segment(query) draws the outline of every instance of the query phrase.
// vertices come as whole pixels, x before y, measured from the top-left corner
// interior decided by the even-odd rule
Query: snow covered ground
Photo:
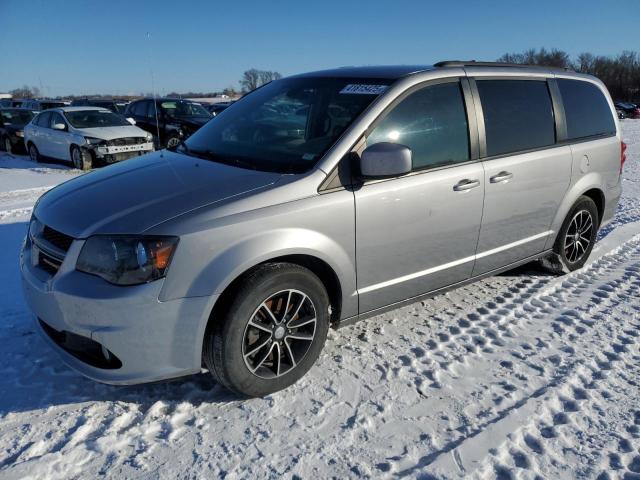
[[[305,378],[289,390],[260,399],[240,400],[213,383],[207,374],[165,383],[131,387],[110,387],[89,381],[65,366],[36,334],[20,294],[17,258],[32,204],[47,188],[79,173],[55,166],[44,168],[19,157],[0,156],[0,341],[0,478],[264,478],[389,477],[438,478],[640,478],[640,121],[625,120],[622,127],[629,147],[624,176],[624,195],[614,222],[604,231],[589,263],[582,271],[556,278],[530,265],[331,333],[322,357]]]

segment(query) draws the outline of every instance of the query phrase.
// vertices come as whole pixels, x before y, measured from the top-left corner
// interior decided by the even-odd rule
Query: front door
[[[477,92],[482,104],[481,109],[486,142],[481,142],[481,153],[485,153],[484,168],[485,195],[483,218],[473,276],[480,275],[541,253],[551,234],[550,226],[570,183],[572,159],[570,147],[556,145],[556,128],[551,98],[546,79],[542,78],[538,80],[526,79],[520,80],[512,78],[507,80],[476,79]]]
[[[384,180],[367,181],[355,189],[357,277],[360,314],[468,279],[472,272],[483,207],[484,188],[482,164],[472,160],[464,98],[459,80],[429,85],[418,89],[409,94],[375,123],[366,139],[367,145],[390,141],[405,145],[412,150],[413,172],[402,177]]]

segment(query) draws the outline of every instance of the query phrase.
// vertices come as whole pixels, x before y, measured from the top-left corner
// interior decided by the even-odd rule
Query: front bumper
[[[73,267],[83,241],[74,241],[60,269],[53,276],[32,264],[30,245],[23,249],[20,260],[24,296],[36,319],[37,328],[45,339],[61,356],[66,363],[86,376],[100,382],[112,384],[132,384],[156,381],[196,373],[201,370],[201,349],[204,332],[212,303],[215,299],[211,297],[193,297],[161,302],[158,298],[163,282],[159,281],[132,287],[122,287],[111,285],[99,278],[76,271]],[[92,359],[105,350],[119,362],[102,364],[67,348],[70,339],[91,348]]]
[[[145,143],[131,145],[109,146],[102,146],[102,145],[90,147],[95,157],[108,163],[116,162],[128,159],[154,151],[155,149],[153,141],[150,141]]]

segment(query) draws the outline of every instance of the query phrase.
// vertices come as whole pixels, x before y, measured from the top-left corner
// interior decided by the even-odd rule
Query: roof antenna
[[[157,104],[156,99],[157,97],[155,87],[154,74],[152,64],[153,57],[152,38],[151,33],[147,31],[146,36],[149,41],[149,66],[151,78],[152,91],[155,120],[157,133],[157,137],[158,147],[161,145],[160,140],[160,133],[158,115]],[[160,155],[163,156],[162,149]]]

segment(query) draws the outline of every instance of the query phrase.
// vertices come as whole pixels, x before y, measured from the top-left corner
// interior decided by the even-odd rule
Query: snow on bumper
[[[109,284],[101,279],[63,266],[57,274],[52,277],[31,264],[30,253],[28,249],[22,252],[20,264],[24,296],[28,305],[35,316],[37,327],[45,339],[62,357],[66,363],[86,376],[100,382],[112,384],[134,384],[154,381],[196,373],[201,370],[201,346],[212,297],[193,297],[161,302],[157,299],[162,286],[162,281],[131,287],[120,287]],[[45,329],[37,318],[57,332],[67,332],[98,343],[118,358],[122,364],[120,368],[99,368],[84,361],[63,348]]]

